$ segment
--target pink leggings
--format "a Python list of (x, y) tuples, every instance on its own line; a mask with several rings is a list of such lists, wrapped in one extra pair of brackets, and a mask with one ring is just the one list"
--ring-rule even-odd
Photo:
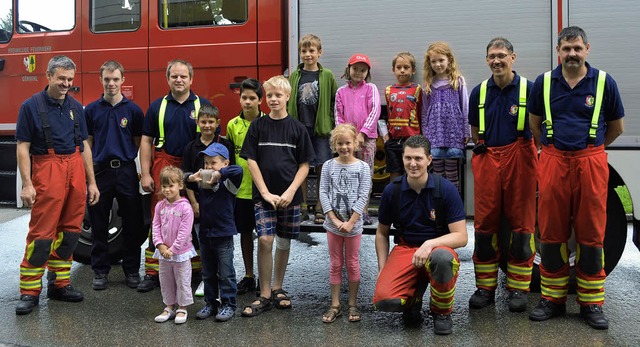
[(350, 237), (345, 237), (326, 231), (328, 244), (328, 248), (330, 256), (330, 284), (340, 284), (342, 279), (342, 269), (346, 257), (346, 264), (348, 280), (351, 282), (359, 282), (361, 277), (359, 263), (359, 252), (362, 234)]

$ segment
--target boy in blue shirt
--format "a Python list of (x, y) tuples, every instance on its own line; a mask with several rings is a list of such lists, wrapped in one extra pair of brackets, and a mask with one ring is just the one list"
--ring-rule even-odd
[[(242, 168), (237, 165), (229, 165), (229, 151), (223, 144), (214, 142), (200, 153), (204, 160), (204, 169), (194, 173), (185, 173), (185, 182), (190, 189), (199, 191), (198, 202), (201, 207), (199, 238), (206, 305), (196, 315), (198, 319), (205, 319), (214, 314), (217, 321), (227, 321), (232, 318), (237, 307), (236, 300), (237, 285), (233, 259), (234, 244), (233, 237), (237, 232), (234, 217), (235, 198), (242, 179)], [(220, 297), (220, 303), (216, 300)]]

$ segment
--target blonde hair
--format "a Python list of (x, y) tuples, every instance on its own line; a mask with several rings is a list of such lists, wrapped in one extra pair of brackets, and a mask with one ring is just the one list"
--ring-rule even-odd
[(300, 39), (298, 46), (298, 52), (300, 52), (302, 48), (308, 48), (312, 46), (315, 46), (319, 51), (323, 48), (322, 47), (321, 41), (319, 37), (313, 34), (307, 34)]
[(413, 70), (415, 71), (416, 69), (416, 59), (414, 55), (412, 53), (408, 52), (401, 52), (397, 54), (396, 55), (392, 61), (392, 69), (395, 69), (395, 65), (399, 57), (409, 61)]
[(290, 94), (291, 92), (291, 86), (287, 78), (282, 75), (278, 75), (272, 77), (263, 84), (263, 88), (265, 91), (265, 93), (268, 88), (274, 88), (283, 90), (285, 93)]
[(184, 174), (181, 169), (170, 165), (163, 168), (160, 172), (160, 185), (170, 185), (176, 183), (183, 185), (183, 178)]
[[(352, 137), (354, 141), (356, 141), (358, 134), (356, 128), (351, 124), (347, 123), (343, 123), (338, 125), (331, 131), (329, 141), (330, 147), (333, 153), (337, 152), (336, 146), (338, 137), (344, 135), (348, 135)], [(354, 143), (356, 151), (359, 145), (355, 142)]]
[(449, 61), (447, 69), (447, 74), (449, 78), (449, 85), (456, 91), (459, 87), (459, 81), (461, 74), (458, 68), (452, 51), (448, 43), (442, 41), (438, 41), (430, 44), (428, 47), (424, 57), (424, 78), (423, 89), (427, 95), (431, 93), (431, 85), (435, 76), (435, 74), (430, 65), (430, 59), (433, 54), (440, 54), (446, 56)]

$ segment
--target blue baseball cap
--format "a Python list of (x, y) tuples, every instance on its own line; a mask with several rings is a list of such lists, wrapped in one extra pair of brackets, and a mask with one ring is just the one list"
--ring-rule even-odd
[(220, 143), (213, 143), (207, 147), (206, 150), (200, 152), (200, 154), (206, 155), (212, 157), (217, 156), (219, 155), (228, 160), (229, 158), (229, 152), (227, 148), (223, 145)]

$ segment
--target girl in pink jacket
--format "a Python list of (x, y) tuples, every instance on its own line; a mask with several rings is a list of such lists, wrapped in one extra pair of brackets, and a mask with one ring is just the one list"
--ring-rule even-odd
[[(354, 54), (350, 59), (342, 78), (347, 78), (347, 83), (338, 89), (335, 100), (335, 113), (336, 125), (350, 123), (358, 130), (356, 157), (369, 164), (371, 175), (373, 177), (374, 159), (376, 150), (377, 130), (377, 125), (380, 115), (380, 96), (377, 87), (372, 83), (368, 83), (371, 78), (370, 70), (371, 66), (369, 58), (363, 54)], [(368, 200), (364, 210), (363, 219), (363, 225), (371, 225), (372, 221), (368, 213)]]
[[(180, 191), (184, 188), (182, 171), (174, 166), (167, 166), (161, 170), (160, 175), (161, 192), (164, 198), (156, 204), (152, 227), (153, 241), (156, 248), (153, 257), (159, 259), (159, 277), (163, 301), (166, 306), (162, 313), (154, 318), (156, 322), (164, 322), (175, 318), (175, 324), (185, 323), (187, 319), (186, 307), (194, 303), (191, 291), (191, 264), (190, 259), (197, 254), (193, 246), (191, 233), (194, 217), (193, 210), (188, 200), (180, 195)], [(174, 313), (174, 308), (177, 303), (178, 308)]]

